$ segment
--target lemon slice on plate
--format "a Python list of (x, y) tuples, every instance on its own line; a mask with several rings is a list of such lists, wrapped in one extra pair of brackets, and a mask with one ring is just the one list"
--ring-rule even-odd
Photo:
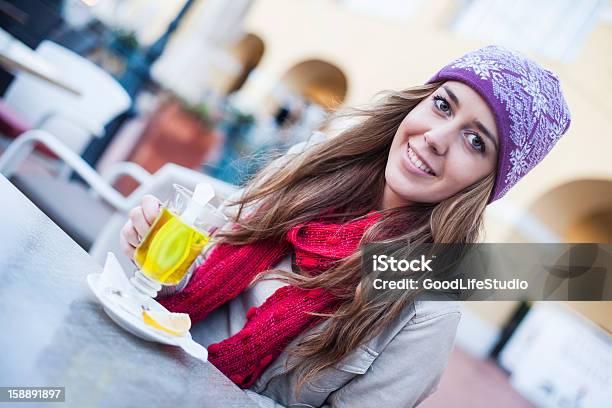
[(182, 336), (190, 330), (191, 324), (190, 318), (188, 314), (180, 313), (162, 313), (149, 310), (143, 310), (142, 315), (144, 323), (149, 326), (168, 334), (175, 336)]

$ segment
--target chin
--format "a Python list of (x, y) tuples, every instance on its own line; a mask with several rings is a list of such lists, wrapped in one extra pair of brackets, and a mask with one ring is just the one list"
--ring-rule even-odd
[[(401, 181), (397, 180), (392, 180), (388, 185), (398, 198), (398, 200), (408, 203), (435, 204), (443, 200), (431, 199), (431, 195), (426, 186), (419, 185), (409, 182), (407, 182), (405, 178)], [(421, 194), (414, 194), (418, 191)]]
[(405, 179), (397, 180), (398, 179), (393, 179), (387, 182), (387, 184), (396, 197), (398, 201), (409, 202), (415, 202), (415, 197), (413, 197), (414, 189), (418, 188), (411, 183), (407, 183)]

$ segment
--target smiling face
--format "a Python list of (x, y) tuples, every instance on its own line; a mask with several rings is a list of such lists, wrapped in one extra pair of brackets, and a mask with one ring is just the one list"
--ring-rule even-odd
[(385, 209), (403, 206), (412, 203), (437, 203), (457, 193), (493, 172), (496, 165), (499, 145), (494, 114), (481, 96), (469, 86), (457, 81), (447, 81), (429, 97), (422, 100), (402, 121), (394, 137), (390, 150), (385, 171), (385, 188), (381, 208)]

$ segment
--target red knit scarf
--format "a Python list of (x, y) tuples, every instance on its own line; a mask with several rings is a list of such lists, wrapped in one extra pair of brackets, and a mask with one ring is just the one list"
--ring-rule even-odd
[[(168, 309), (177, 312), (188, 313), (194, 323), (202, 319), (219, 306), (234, 298), (244, 290), (258, 273), (271, 269), (287, 254), (294, 249), (296, 263), (302, 271), (312, 274), (320, 273), (330, 268), (333, 264), (355, 252), (365, 230), (380, 218), (380, 214), (373, 211), (363, 218), (343, 224), (311, 222), (294, 226), (281, 241), (264, 240), (248, 245), (236, 246), (228, 244), (218, 244), (203, 264), (197, 268), (189, 283), (182, 292), (160, 301)], [(246, 314), (247, 322), (237, 334), (208, 347), (209, 361), (240, 387), (247, 388), (253, 384), (269, 364), (277, 358), (291, 341), (303, 332), (321, 321), (322, 317), (312, 316), (308, 312), (333, 312), (337, 307), (337, 300), (324, 289), (305, 290), (292, 286), (284, 286), (275, 291), (259, 308), (252, 307)]]

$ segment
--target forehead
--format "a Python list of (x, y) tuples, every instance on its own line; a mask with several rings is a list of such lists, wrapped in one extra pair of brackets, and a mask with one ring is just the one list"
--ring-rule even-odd
[(484, 99), (473, 89), (469, 86), (459, 81), (447, 81), (442, 84), (441, 89), (445, 92), (451, 91), (457, 98), (459, 103), (458, 109), (458, 113), (470, 120), (478, 120), (484, 124), (492, 133), (496, 134), (496, 123), (494, 113)]

